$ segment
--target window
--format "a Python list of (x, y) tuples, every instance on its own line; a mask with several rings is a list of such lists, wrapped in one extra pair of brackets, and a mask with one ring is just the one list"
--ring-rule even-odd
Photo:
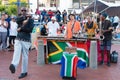
[(50, 7), (56, 7), (56, 0), (50, 0)]

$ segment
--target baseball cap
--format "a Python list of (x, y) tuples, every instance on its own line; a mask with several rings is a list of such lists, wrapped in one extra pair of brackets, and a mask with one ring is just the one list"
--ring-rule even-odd
[(102, 16), (106, 18), (108, 16), (107, 13), (102, 13)]

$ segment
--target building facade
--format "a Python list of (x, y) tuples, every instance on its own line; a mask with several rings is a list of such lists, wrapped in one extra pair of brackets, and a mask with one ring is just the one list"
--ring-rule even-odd
[[(65, 8), (66, 10), (73, 9), (79, 9), (84, 6), (87, 6), (92, 2), (96, 0), (36, 0), (32, 1), (34, 0), (29, 0), (30, 4), (31, 2), (32, 4), (30, 8), (34, 10), (33, 11), (37, 8), (39, 8), (41, 10), (46, 9), (47, 10), (52, 9), (50, 10), (55, 10), (60, 9), (58, 10), (63, 11)], [(112, 3), (119, 2), (120, 2), (120, 0), (102, 0), (108, 2), (114, 2)]]

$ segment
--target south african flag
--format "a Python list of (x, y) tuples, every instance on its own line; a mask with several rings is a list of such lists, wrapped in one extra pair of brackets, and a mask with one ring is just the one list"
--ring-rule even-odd
[(48, 56), (49, 56), (48, 60), (50, 63), (57, 64), (61, 62), (61, 60), (63, 53), (64, 52), (66, 47), (76, 47), (77, 49), (77, 55), (79, 59), (87, 63), (86, 64), (90, 63), (89, 62), (88, 55), (88, 48), (85, 42), (77, 42), (77, 43), (70, 41), (72, 42), (68, 41), (69, 42), (61, 41), (48, 41), (47, 46), (48, 44), (48, 54), (49, 52)]

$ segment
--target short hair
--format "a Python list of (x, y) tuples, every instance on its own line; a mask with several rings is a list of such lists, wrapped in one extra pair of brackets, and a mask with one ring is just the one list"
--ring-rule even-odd
[(107, 13), (102, 13), (102, 16), (106, 18), (107, 18), (108, 14), (107, 16)]
[(70, 21), (70, 16), (74, 16), (75, 19), (75, 15), (73, 14), (69, 14), (68, 18)]

